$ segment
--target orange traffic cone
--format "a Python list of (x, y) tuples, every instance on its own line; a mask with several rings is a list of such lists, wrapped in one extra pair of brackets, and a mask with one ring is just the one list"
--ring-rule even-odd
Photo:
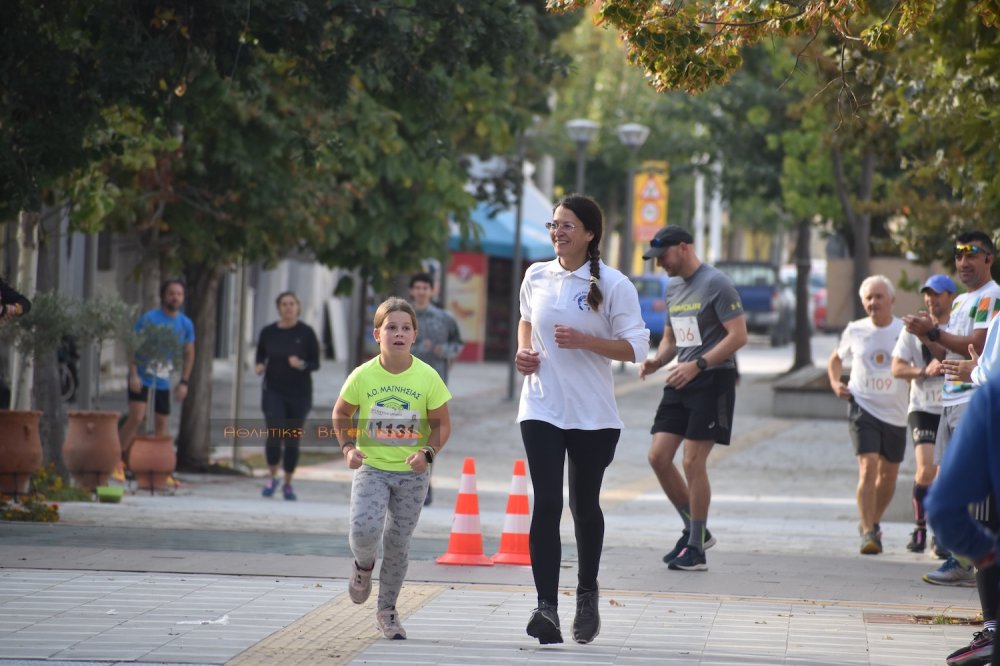
[(468, 457), (464, 461), (463, 470), (447, 552), (435, 560), (439, 564), (470, 565), (492, 566), (493, 562), (484, 555), (475, 477), (475, 458)]
[(529, 503), (527, 493), (526, 465), (524, 459), (515, 460), (510, 494), (508, 500), (504, 525), (499, 548), (491, 560), (497, 564), (530, 565), (529, 536), (530, 520)]

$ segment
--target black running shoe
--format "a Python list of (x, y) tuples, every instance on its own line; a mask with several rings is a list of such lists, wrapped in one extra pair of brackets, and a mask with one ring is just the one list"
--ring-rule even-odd
[(687, 545), (678, 557), (669, 563), (668, 568), (674, 570), (697, 571), (707, 571), (708, 569), (704, 551), (699, 549), (695, 546)]
[(528, 635), (538, 639), (540, 644), (563, 643), (556, 606), (546, 601), (540, 601), (538, 608), (534, 609), (526, 629)]
[(993, 652), (994, 631), (984, 628), (983, 630), (974, 634), (973, 639), (969, 644), (952, 653), (947, 657), (946, 662), (950, 666), (963, 666), (975, 664), (986, 664), (990, 662)]
[(946, 560), (950, 557), (950, 552), (945, 548), (937, 541), (936, 537), (931, 537), (931, 549), (936, 557), (939, 559)]
[(926, 547), (926, 527), (916, 527), (911, 534), (911, 539), (907, 546), (908, 551), (916, 553), (923, 553)]
[[(682, 535), (675, 545), (675, 547), (662, 558), (663, 562), (668, 564), (680, 555), (680, 554), (688, 544), (690, 533), (688, 529), (682, 530)], [(706, 550), (716, 545), (717, 541), (712, 535), (710, 531), (706, 528), (705, 533), (705, 539), (702, 550)]]
[(599, 600), (599, 593), (597, 589), (590, 591), (581, 591), (577, 588), (576, 612), (572, 628), (573, 639), (578, 643), (585, 644), (592, 642), (600, 632)]

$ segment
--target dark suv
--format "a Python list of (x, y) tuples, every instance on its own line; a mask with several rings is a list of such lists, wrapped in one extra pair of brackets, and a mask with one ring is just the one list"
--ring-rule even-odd
[(726, 273), (732, 280), (741, 298), (749, 332), (768, 334), (772, 346), (781, 346), (791, 341), (794, 333), (795, 315), (795, 301), (794, 294), (780, 279), (778, 267), (768, 262), (754, 261), (720, 261), (714, 266)]

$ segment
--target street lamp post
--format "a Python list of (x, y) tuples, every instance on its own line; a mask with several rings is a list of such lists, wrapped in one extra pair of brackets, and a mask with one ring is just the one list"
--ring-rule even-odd
[(629, 159), (628, 180), (626, 190), (626, 197), (625, 223), (623, 226), (621, 248), (620, 270), (627, 275), (631, 275), (632, 269), (633, 241), (633, 231), (632, 227), (634, 198), (633, 186), (635, 173), (635, 156), (648, 137), (650, 129), (643, 125), (636, 123), (627, 123), (618, 127), (616, 131), (620, 143), (630, 150)]
[(577, 150), (576, 157), (576, 193), (584, 194), (585, 178), (586, 150), (599, 129), (600, 125), (592, 120), (579, 118), (570, 120), (565, 123), (565, 128), (568, 135), (574, 142)]

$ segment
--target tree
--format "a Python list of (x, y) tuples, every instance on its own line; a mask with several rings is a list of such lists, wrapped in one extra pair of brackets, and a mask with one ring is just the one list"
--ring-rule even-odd
[[(848, 3), (825, 0), (772, 3), (748, 3), (741, 0), (705, 0), (688, 4), (653, 2), (646, 0), (549, 0), (548, 7), (559, 12), (592, 4), (598, 6), (598, 21), (619, 31), (625, 41), (627, 60), (643, 69), (651, 83), (658, 90), (682, 90), (697, 93), (724, 82), (743, 65), (743, 48), (770, 40), (797, 37), (814, 39), (827, 29), (842, 46), (857, 45), (869, 50), (893, 49), (900, 40), (916, 33), (936, 15), (938, 5), (920, 0), (902, 0), (898, 2)], [(965, 4), (988, 25), (1000, 26), (1000, 3), (994, 0)]]

